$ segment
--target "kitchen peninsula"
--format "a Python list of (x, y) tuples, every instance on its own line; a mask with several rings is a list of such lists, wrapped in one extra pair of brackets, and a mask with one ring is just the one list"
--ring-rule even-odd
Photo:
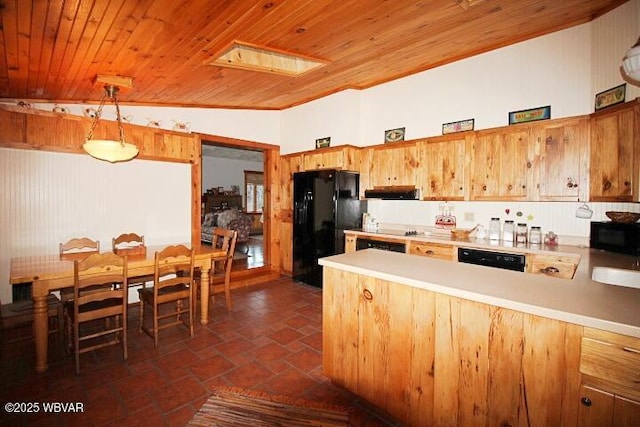
[(587, 248), (572, 247), (580, 262), (571, 280), (371, 249), (337, 255), (319, 260), (324, 267), (323, 312), (323, 363), (326, 376), (411, 425), (528, 425), (581, 425), (596, 420), (598, 425), (628, 425), (640, 419), (640, 290), (598, 283), (590, 280), (593, 266), (620, 266), (636, 262), (634, 257), (609, 254)]

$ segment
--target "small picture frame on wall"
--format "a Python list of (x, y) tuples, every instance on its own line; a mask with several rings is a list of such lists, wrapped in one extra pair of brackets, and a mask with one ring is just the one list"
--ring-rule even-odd
[(541, 120), (546, 120), (551, 118), (551, 106), (545, 106), (531, 109), (515, 111), (509, 113), (509, 125)]
[(460, 121), (447, 123), (443, 124), (442, 129), (442, 135), (453, 133), (468, 131), (474, 130), (474, 119), (468, 119)]
[(402, 141), (404, 141), (405, 137), (405, 127), (400, 127), (402, 128), (398, 128), (387, 130), (385, 131), (384, 136), (384, 142), (387, 143)]
[(322, 138), (316, 139), (316, 149), (321, 148), (325, 148), (330, 146), (330, 137), (326, 137)]
[(617, 104), (621, 103), (625, 101), (626, 91), (626, 83), (599, 93), (595, 97), (595, 111), (597, 111)]

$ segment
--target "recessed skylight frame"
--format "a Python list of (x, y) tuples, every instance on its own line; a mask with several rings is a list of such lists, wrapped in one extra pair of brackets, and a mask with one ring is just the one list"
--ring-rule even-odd
[(230, 46), (208, 64), (219, 66), (277, 74), (292, 76), (298, 76), (312, 70), (325, 65), (327, 61), (302, 55), (295, 54), (281, 50), (238, 41), (234, 41)]

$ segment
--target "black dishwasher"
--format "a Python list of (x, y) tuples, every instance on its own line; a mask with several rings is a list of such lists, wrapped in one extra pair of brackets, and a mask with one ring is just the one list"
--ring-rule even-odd
[(458, 261), (460, 262), (505, 269), (510, 270), (524, 272), (526, 263), (525, 255), (521, 254), (507, 253), (491, 251), (485, 251), (476, 249), (462, 248), (458, 248)]
[(378, 240), (357, 238), (356, 243), (356, 250), (361, 250), (370, 248), (382, 250), (391, 251), (402, 253), (406, 253), (406, 246), (404, 243), (396, 242), (380, 241)]

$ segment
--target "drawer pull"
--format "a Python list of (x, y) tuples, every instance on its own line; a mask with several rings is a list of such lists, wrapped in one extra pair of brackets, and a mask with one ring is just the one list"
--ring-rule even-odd
[(581, 399), (581, 403), (585, 406), (590, 407), (592, 405), (592, 401), (587, 397), (582, 397)]
[(434, 253), (434, 251), (432, 250), (429, 250), (425, 251), (425, 254), (429, 255), (433, 255)]
[(373, 296), (372, 292), (368, 289), (364, 289), (363, 292), (363, 296), (366, 301), (371, 301), (373, 300)]
[(638, 349), (627, 347), (623, 347), (623, 350), (627, 352), (631, 352), (633, 353), (640, 354), (640, 349)]
[(559, 268), (553, 266), (549, 266), (545, 268), (540, 270), (542, 274), (554, 274), (559, 272)]

